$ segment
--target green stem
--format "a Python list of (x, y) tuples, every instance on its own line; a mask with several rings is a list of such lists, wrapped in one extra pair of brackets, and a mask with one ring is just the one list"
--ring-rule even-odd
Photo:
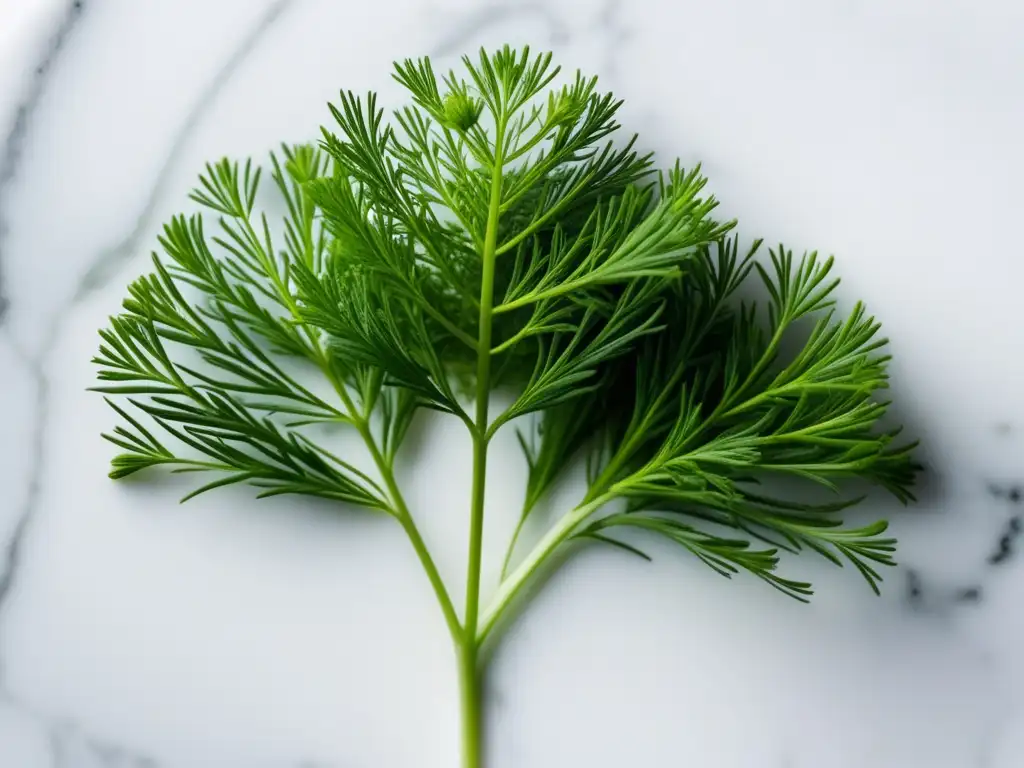
[(459, 647), (460, 683), (462, 692), (463, 768), (478, 768), (481, 764), (481, 716), (477, 633), (484, 520), (487, 453), (489, 439), (488, 421), (491, 369), (492, 314), (497, 236), (503, 174), (504, 121), (499, 118), (497, 124), (488, 216), (482, 254), (482, 271), (477, 349), (476, 406), (473, 428), (473, 471), (463, 640)]
[(379, 456), (381, 461), (377, 465), (383, 475), (393, 501), (396, 505), (397, 517), (417, 555), (434, 591), (453, 640), (460, 643), (463, 633), (458, 618), (444, 582), (428, 549), (408, 509), (395, 481), (393, 473), (382, 457), (371, 437), (368, 441), (376, 463)]
[[(472, 496), (471, 507), (469, 551), (467, 569), (466, 601), (464, 620), (467, 633), (472, 637), (475, 633), (479, 608), (480, 575), (482, 563), (482, 545), (487, 447), (486, 435), (479, 434), (479, 426), (474, 436)], [(483, 403), (483, 409), (486, 419), (487, 395), (480, 393), (478, 397), (477, 419), (476, 424), (480, 426), (480, 403)]]
[(462, 768), (481, 768), (483, 751), (482, 746), (482, 730), (481, 725), (482, 711), (480, 669), (477, 644), (467, 636), (463, 642), (456, 647), (460, 688), (462, 740)]
[[(432, 557), (414, 521), (396, 481), (392, 466), (383, 455), (370, 429), (366, 417), (359, 414), (345, 385), (336, 374), (327, 355), (316, 336), (307, 326), (303, 326), (317, 365), (332, 385), (350, 418), (370, 452), (373, 460), (386, 486), (396, 517), (406, 533), (434, 591), (451, 635), (456, 642), (460, 642), (463, 632), (449, 594)], [(297, 306), (294, 310), (295, 318), (299, 318)]]
[(318, 367), (330, 382), (371, 454), (373, 460), (386, 486), (396, 517), (406, 533), (435, 593), (451, 635), (458, 643), (462, 635), (462, 629), (449, 594), (432, 557), (414, 521), (396, 481), (392, 466), (383, 455), (371, 431), (366, 417), (359, 414), (351, 397), (344, 384), (335, 373), (326, 354), (315, 335), (307, 326), (303, 325)]
[(532, 505), (529, 499), (525, 502), (519, 519), (507, 548), (500, 573), (501, 580), (504, 581), (506, 577), (519, 539), (521, 535), (527, 519), (532, 509)]
[(483, 643), (514, 599), (553, 552), (574, 533), (578, 526), (591, 514), (610, 500), (612, 494), (608, 493), (581, 505), (565, 515), (548, 532), (525, 559), (501, 585), (491, 604), (484, 613), (476, 634), (476, 641), (478, 645)]
[[(425, 572), (438, 601), (459, 657), (459, 672), (463, 706), (465, 768), (479, 768), (479, 687), (475, 625), (472, 632), (464, 631), (444, 582), (409, 510), (396, 480), (391, 462), (382, 453), (369, 427), (368, 414), (360, 414), (344, 382), (337, 374), (316, 333), (303, 322), (297, 303), (251, 225), (247, 215), (242, 218), (252, 244), (261, 255), (264, 269), (292, 317), (302, 328), (309, 345), (310, 357), (330, 383), (341, 401), (351, 422), (364, 441), (385, 484), (394, 515), (404, 530)], [(481, 535), (477, 533), (476, 576), (473, 603), (474, 622), (478, 608), (480, 544)], [(486, 422), (489, 369), (489, 356), (486, 356), (484, 396), (482, 404), (483, 422)], [(489, 297), (493, 289), (494, 235), (491, 239), (490, 276), (484, 275)], [(487, 339), (485, 350), (490, 348), (490, 300), (486, 319)], [(478, 400), (477, 423), (481, 423), (481, 404)], [(467, 588), (467, 618), (469, 614), (469, 588)], [(481, 335), (485, 326), (483, 312), (481, 318)], [(482, 467), (480, 489), (482, 517)], [(497, 190), (500, 196), (500, 165)], [(447, 318), (439, 317), (448, 326)], [(437, 311), (426, 307), (433, 315)], [(482, 456), (486, 458), (486, 443)], [(474, 475), (474, 490), (478, 482)], [(481, 438), (475, 437), (478, 446)]]

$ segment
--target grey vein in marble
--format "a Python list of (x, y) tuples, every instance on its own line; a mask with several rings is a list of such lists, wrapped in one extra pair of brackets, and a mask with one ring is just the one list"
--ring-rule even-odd
[[(176, 134), (140, 214), (128, 234), (116, 244), (100, 252), (91, 262), (79, 283), (69, 304), (53, 318), (39, 348), (33, 353), (8, 340), (35, 383), (33, 410), (35, 414), (27, 497), (4, 551), (0, 571), (0, 619), (16, 580), (23, 544), (38, 504), (49, 421), (49, 399), (50, 383), (45, 368), (46, 361), (60, 335), (62, 324), (68, 313), (95, 290), (103, 286), (117, 270), (136, 254), (141, 237), (150, 223), (154, 209), (187, 142), (224, 87), (293, 0), (274, 0), (204, 88)], [(18, 107), (14, 126), (6, 140), (0, 164), (0, 193), (17, 174), (22, 143), (29, 126), (33, 109), (45, 89), (46, 78), (83, 9), (82, 0), (71, 3), (35, 72), (33, 85), (26, 100)], [(78, 763), (70, 762), (68, 742), (75, 728), (31, 710), (3, 690), (3, 662), (0, 658), (0, 699), (41, 722), (49, 734), (53, 768), (74, 768)], [(137, 755), (113, 743), (79, 735), (85, 747), (101, 765), (113, 768), (156, 768), (157, 763), (150, 758)], [(0, 273), (0, 326), (9, 305)], [(0, 195), (0, 258), (5, 227), (2, 217), (4, 199)]]
[[(35, 383), (33, 410), (36, 417), (30, 449), (30, 472), (28, 482), (28, 490), (23, 507), (4, 549), (2, 564), (0, 568), (0, 619), (12, 588), (21, 558), (22, 544), (40, 492), (41, 468), (44, 446), (44, 434), (47, 423), (49, 381), (39, 360), (27, 355), (12, 343), (13, 348)], [(3, 658), (0, 658), (0, 686), (4, 680)]]
[(250, 33), (239, 44), (200, 95), (176, 136), (166, 159), (146, 198), (146, 203), (128, 235), (115, 245), (102, 251), (90, 264), (67, 307), (54, 317), (39, 349), (34, 354), (11, 343), (36, 383), (36, 415), (28, 498), (8, 545), (0, 575), (0, 614), (10, 591), (17, 569), (21, 544), (35, 508), (38, 496), (48, 421), (48, 397), (49, 383), (43, 365), (59, 336), (62, 323), (68, 312), (108, 280), (114, 271), (134, 255), (141, 237), (150, 222), (154, 208), (164, 189), (167, 179), (188, 139), (231, 76), (252, 52), (260, 39), (294, 0), (278, 0), (271, 4)]
[(43, 714), (29, 704), (0, 691), (0, 705), (5, 705), (17, 711), (34, 723), (40, 731), (46, 744), (51, 768), (160, 768), (160, 763), (151, 757), (126, 748), (107, 739), (101, 739), (84, 732), (74, 721)]
[(16, 108), (13, 124), (4, 140), (0, 156), (0, 327), (2, 327), (10, 302), (6, 291), (4, 277), (4, 255), (3, 248), (7, 227), (3, 214), (5, 198), (4, 192), (18, 172), (23, 141), (30, 124), (33, 112), (46, 88), (49, 76), (84, 8), (84, 0), (74, 0), (69, 5), (34, 71), (34, 75), (27, 93), (23, 100)]
[(70, 724), (62, 723), (49, 726), (49, 739), (53, 768), (83, 768), (82, 763), (83, 758), (89, 763), (107, 768), (159, 768), (159, 763), (151, 757), (137, 754), (118, 745), (83, 734)]
[(294, 0), (275, 0), (267, 9), (254, 27), (245, 37), (200, 94), (195, 104), (186, 117), (174, 139), (167, 155), (146, 198), (146, 202), (133, 227), (121, 241), (105, 249), (89, 264), (76, 289), (72, 302), (73, 307), (94, 291), (104, 286), (113, 274), (127, 261), (136, 255), (140, 239), (151, 222), (153, 212), (166, 186), (168, 179), (189, 139), (204, 116), (216, 100), (217, 96), (232, 76), (251, 54), (262, 37)]

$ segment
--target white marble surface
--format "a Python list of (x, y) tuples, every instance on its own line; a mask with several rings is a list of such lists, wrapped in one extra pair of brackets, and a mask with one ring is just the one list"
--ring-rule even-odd
[[(1024, 269), (1016, 226), (1024, 209), (1024, 5), (996, 0), (558, 1), (386, 0), (370, 3), (299, 0), (0, 0), (0, 395), (0, 766), (15, 768), (245, 768), (453, 766), (457, 764), (457, 691), (445, 631), (415, 562), (397, 529), (364, 516), (337, 516), (291, 499), (253, 504), (244, 490), (210, 494), (182, 508), (173, 482), (116, 485), (104, 477), (110, 453), (97, 435), (111, 420), (99, 397), (87, 395), (96, 330), (117, 306), (129, 278), (142, 269), (161, 220), (179, 209), (202, 161), (222, 155), (262, 154), (279, 141), (311, 138), (337, 88), (394, 90), (387, 73), (393, 58), (429, 53), (445, 59), (483, 44), (526, 43), (554, 49), (562, 63), (598, 73), (627, 102), (623, 122), (666, 158), (701, 159), (728, 214), (739, 217), (745, 232), (838, 254), (845, 297), (865, 298), (893, 340), (896, 413), (924, 442), (928, 470), (919, 505), (906, 513), (880, 503), (871, 513), (893, 513), (904, 565), (877, 600), (851, 575), (806, 565), (821, 587), (812, 607), (799, 606), (749, 582), (727, 583), (673, 552), (661, 551), (651, 567), (606, 550), (586, 552), (558, 575), (500, 649), (490, 682), (489, 747), (492, 768), (699, 766), (709, 768), (1013, 768), (1024, 765), (1024, 562), (1004, 536), (1021, 508), (1015, 482), (1024, 481), (1024, 328), (1018, 310)], [(446, 577), (459, 583), (468, 479), (444, 466), (464, 466), (469, 448), (455, 432), (440, 432), (439, 449), (410, 469), (406, 478)], [(488, 573), (512, 516), (523, 467), (509, 438), (493, 463)]]

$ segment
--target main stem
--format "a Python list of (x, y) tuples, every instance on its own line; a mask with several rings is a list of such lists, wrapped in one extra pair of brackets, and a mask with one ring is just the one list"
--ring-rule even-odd
[(462, 640), (457, 650), (461, 697), (463, 768), (478, 768), (482, 767), (481, 708), (481, 668), (477, 636), (485, 502), (486, 469), (488, 442), (488, 420), (491, 368), (492, 318), (496, 248), (503, 176), (504, 120), (498, 115), (488, 214), (482, 254), (482, 272), (477, 349), (476, 405), (473, 433), (473, 469), (470, 526), (465, 609)]

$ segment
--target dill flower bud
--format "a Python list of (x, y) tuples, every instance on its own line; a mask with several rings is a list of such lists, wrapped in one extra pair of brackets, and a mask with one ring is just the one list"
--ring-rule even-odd
[(465, 91), (452, 91), (446, 95), (443, 101), (443, 107), (444, 123), (449, 127), (462, 132), (467, 131), (477, 123), (483, 107), (483, 101), (471, 98)]

